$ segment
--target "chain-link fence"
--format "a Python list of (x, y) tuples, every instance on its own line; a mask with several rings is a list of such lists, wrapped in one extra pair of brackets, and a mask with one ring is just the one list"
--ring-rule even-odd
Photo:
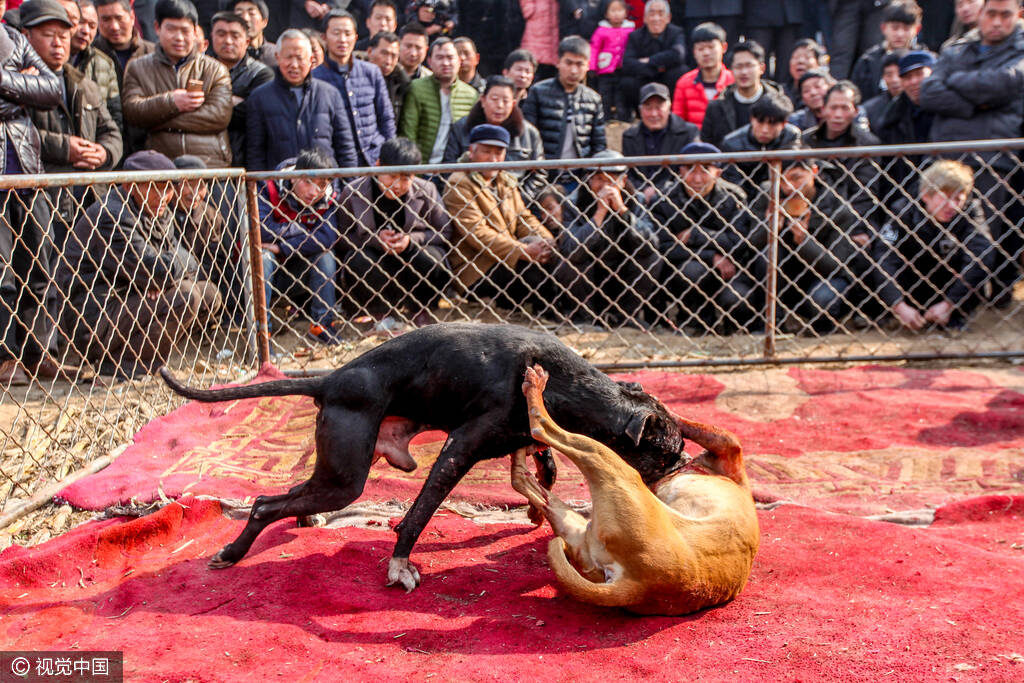
[[(6, 350), (11, 350), (0, 386), (0, 508), (125, 443), (148, 420), (169, 410), (175, 402), (149, 372), (162, 361), (197, 385), (245, 379), (266, 359), (294, 374), (326, 371), (414, 326), (444, 321), (514, 322), (551, 331), (602, 368), (673, 367), (818, 361), (1006, 357), (1023, 355), (1019, 288), (1024, 179), (1019, 140), (962, 144), (488, 165), (478, 164), (263, 173), (99, 174), (81, 177), (3, 179), (4, 221), (14, 243), (2, 250)], [(933, 163), (940, 158), (963, 162), (964, 166)], [(47, 257), (55, 267), (31, 269)]]
[(255, 368), (255, 353), (244, 186), (241, 171), (115, 173), (0, 178), (0, 268), (2, 272), (0, 312), (0, 511), (131, 441), (131, 436), (149, 421), (180, 403), (151, 372), (163, 362), (203, 383), (239, 380)]

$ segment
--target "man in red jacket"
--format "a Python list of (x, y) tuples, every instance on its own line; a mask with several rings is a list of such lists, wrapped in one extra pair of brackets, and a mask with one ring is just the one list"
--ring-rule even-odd
[(717, 98), (734, 80), (732, 73), (724, 65), (723, 58), (728, 46), (724, 29), (716, 24), (709, 22), (696, 26), (690, 39), (698, 68), (684, 74), (676, 83), (672, 109), (673, 113), (690, 122), (701, 127), (709, 101)]

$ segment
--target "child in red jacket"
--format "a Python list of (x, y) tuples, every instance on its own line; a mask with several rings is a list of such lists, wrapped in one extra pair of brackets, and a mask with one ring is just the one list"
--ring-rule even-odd
[(606, 119), (631, 120), (631, 112), (626, 112), (618, 77), (616, 72), (621, 64), (628, 36), (635, 28), (635, 23), (627, 19), (629, 8), (625, 0), (610, 0), (605, 9), (605, 17), (591, 37), (591, 56), (589, 68), (595, 75), (595, 86), (602, 98)]

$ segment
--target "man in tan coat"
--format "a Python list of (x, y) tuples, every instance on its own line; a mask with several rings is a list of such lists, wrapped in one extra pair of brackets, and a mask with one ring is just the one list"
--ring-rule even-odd
[(227, 68), (213, 58), (197, 52), (195, 27), (198, 22), (195, 7), (187, 0), (159, 0), (156, 7), (158, 46), (156, 52), (134, 59), (128, 63), (124, 76), (123, 109), (126, 122), (147, 130), (146, 147), (173, 158), (186, 154), (197, 156), (211, 169), (230, 166), (232, 157), (227, 128), (233, 111), (231, 83)]
[[(453, 173), (443, 200), (453, 219), (455, 230), (454, 249), (450, 259), (458, 282), (468, 291), (480, 297), (494, 297), (498, 305), (512, 309), (521, 302), (532, 301), (538, 314), (545, 308), (552, 308), (554, 282), (550, 273), (557, 257), (554, 237), (525, 206), (515, 177), (505, 171), (486, 170)], [(475, 163), (502, 163), (510, 141), (508, 131), (498, 125), (482, 124), (472, 128), (467, 161)]]

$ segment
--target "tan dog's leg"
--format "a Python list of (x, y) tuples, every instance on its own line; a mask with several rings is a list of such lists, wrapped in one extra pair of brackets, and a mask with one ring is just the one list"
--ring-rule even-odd
[(564, 539), (571, 549), (582, 547), (587, 525), (587, 520), (569, 507), (553, 493), (542, 487), (537, 479), (528, 469), (527, 460), (532, 448), (528, 447), (516, 451), (513, 455), (511, 473), (512, 487), (526, 497), (533, 507), (531, 509), (539, 510), (550, 523), (555, 534)]
[(714, 426), (693, 421), (675, 415), (683, 436), (706, 449), (704, 453), (694, 459), (694, 463), (711, 471), (729, 478), (746, 490), (750, 488), (743, 461), (742, 447), (736, 436), (730, 432)]
[[(526, 397), (532, 436), (535, 440), (552, 446), (570, 458), (577, 466), (587, 480), (593, 503), (592, 520), (588, 531), (592, 541), (599, 546), (603, 542), (616, 555), (641, 551), (646, 540), (637, 536), (637, 529), (671, 528), (672, 523), (663, 505), (644, 484), (638, 472), (605, 445), (584, 435), (567, 432), (556, 424), (548, 413), (543, 402), (543, 392), (549, 374), (538, 365), (526, 370), (523, 388)], [(590, 555), (586, 547), (574, 546), (570, 539), (563, 537), (571, 552), (577, 555)]]

